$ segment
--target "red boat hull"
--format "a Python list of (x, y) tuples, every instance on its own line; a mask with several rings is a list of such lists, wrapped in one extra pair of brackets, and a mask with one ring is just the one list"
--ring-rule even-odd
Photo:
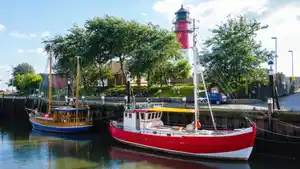
[(211, 158), (228, 159), (239, 160), (248, 160), (251, 154), (256, 134), (256, 129), (255, 125), (235, 135), (215, 136), (165, 136), (161, 135), (145, 134), (134, 132), (126, 131), (120, 128), (115, 127), (111, 122), (110, 125), (110, 132), (113, 138), (124, 143), (125, 143), (139, 147), (146, 148), (163, 151), (171, 153), (184, 155), (204, 157)]

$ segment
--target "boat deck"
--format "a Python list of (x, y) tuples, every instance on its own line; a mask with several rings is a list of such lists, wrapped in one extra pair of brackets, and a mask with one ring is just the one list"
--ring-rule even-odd
[(196, 131), (187, 131), (184, 127), (174, 126), (168, 126), (166, 125), (162, 126), (145, 128), (140, 130), (132, 129), (134, 128), (124, 127), (122, 123), (123, 122), (117, 122), (117, 123), (115, 126), (122, 129), (126, 131), (136, 132), (140, 132), (142, 134), (158, 135), (181, 136), (225, 136), (236, 135), (238, 134), (252, 132), (252, 128), (247, 128), (231, 130), (210, 130), (200, 129), (195, 132)]

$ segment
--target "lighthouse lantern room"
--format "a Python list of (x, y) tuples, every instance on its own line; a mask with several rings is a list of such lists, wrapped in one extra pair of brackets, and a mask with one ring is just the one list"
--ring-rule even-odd
[(188, 49), (190, 48), (189, 39), (189, 33), (193, 32), (192, 31), (191, 26), (190, 28), (191, 20), (189, 16), (190, 13), (181, 5), (181, 7), (175, 14), (176, 16), (173, 22), (173, 23), (175, 26), (175, 30), (174, 30), (177, 35), (178, 42), (181, 44), (182, 49)]

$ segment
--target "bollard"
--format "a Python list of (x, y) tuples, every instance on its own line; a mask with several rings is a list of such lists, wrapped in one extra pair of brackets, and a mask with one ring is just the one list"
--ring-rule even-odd
[(270, 131), (274, 131), (273, 130), (271, 119), (273, 112), (273, 98), (268, 98), (268, 117), (269, 127)]
[(273, 98), (268, 98), (268, 115), (271, 116), (269, 115), (273, 114)]

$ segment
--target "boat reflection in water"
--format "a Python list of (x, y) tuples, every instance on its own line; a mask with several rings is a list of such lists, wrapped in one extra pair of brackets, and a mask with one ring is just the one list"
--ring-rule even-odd
[(29, 136), (29, 141), (38, 141), (42, 142), (45, 141), (49, 142), (54, 141), (64, 141), (83, 144), (87, 144), (91, 141), (89, 137), (86, 135), (69, 135), (59, 134), (47, 132), (39, 131), (40, 130), (35, 130), (33, 129)]
[(45, 152), (44, 156), (47, 156), (45, 160), (45, 165), (49, 168), (77, 168), (78, 166), (83, 167), (91, 166), (95, 166), (97, 164), (92, 164), (88, 161), (90, 154), (90, 145), (91, 139), (86, 135), (65, 135), (53, 133), (45, 132), (37, 130), (32, 130), (29, 136), (29, 142), (35, 142), (37, 146)]
[[(197, 158), (197, 161), (192, 160), (188, 160), (179, 158), (169, 157), (161, 155), (157, 155), (153, 153), (145, 152), (139, 152), (135, 150), (130, 150), (118, 147), (111, 147), (110, 154), (111, 158), (117, 160), (124, 160), (126, 161), (136, 163), (129, 166), (133, 169), (136, 168), (148, 168), (144, 165), (148, 164), (152, 166), (155, 166), (156, 169), (163, 168), (186, 169), (190, 168), (193, 169), (250, 169), (249, 163), (245, 162), (235, 162), (231, 161), (231, 163), (222, 161), (218, 162), (204, 161), (199, 161)], [(122, 167), (122, 164), (121, 164), (120, 168), (126, 168), (125, 166), (126, 164), (123, 165), (125, 167)], [(142, 163), (139, 166), (138, 163)]]

